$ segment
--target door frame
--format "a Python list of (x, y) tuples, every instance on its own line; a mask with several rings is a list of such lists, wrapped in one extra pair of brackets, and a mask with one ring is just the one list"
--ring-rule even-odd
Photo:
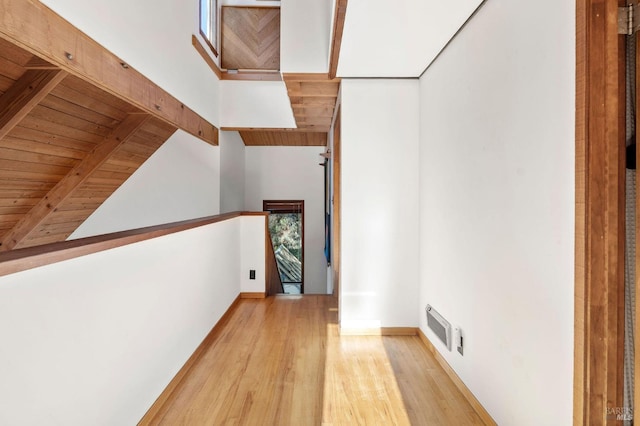
[(575, 179), (575, 290), (574, 353), (574, 402), (573, 411), (574, 425), (593, 425), (614, 424), (616, 419), (611, 417), (611, 410), (622, 407), (623, 372), (624, 288), (624, 240), (625, 172), (624, 168), (625, 136), (625, 68), (624, 64), (625, 38), (617, 34), (617, 8), (625, 3), (617, 0), (576, 0), (576, 88)]
[[(281, 213), (285, 214), (290, 213), (301, 213), (301, 274), (301, 294), (304, 294), (305, 270), (305, 263), (304, 259), (305, 245), (304, 206), (304, 200), (263, 200), (263, 210), (272, 213)], [(269, 208), (269, 206), (278, 206), (274, 208)]]

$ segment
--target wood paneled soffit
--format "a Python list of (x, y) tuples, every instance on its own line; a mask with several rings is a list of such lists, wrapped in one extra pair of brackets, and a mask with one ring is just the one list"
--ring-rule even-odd
[(287, 89), (297, 126), (300, 129), (315, 132), (321, 131), (328, 132), (331, 126), (333, 114), (337, 100), (340, 84), (340, 79), (331, 79), (328, 74), (300, 73), (285, 73), (283, 76)]
[(8, 232), (4, 236), (0, 244), (0, 252), (22, 247), (20, 246), (38, 226), (51, 214), (84, 182), (123, 144), (139, 130), (151, 117), (147, 114), (130, 114), (123, 122), (76, 166), (63, 178)]
[(0, 97), (0, 139), (7, 135), (15, 126), (67, 76), (67, 71), (59, 70), (27, 70), (24, 75), (12, 85), (9, 90)]
[(47, 62), (83, 79), (156, 117), (214, 145), (218, 143), (218, 132), (217, 128), (107, 50), (40, 2), (35, 0), (0, 0), (0, 37), (24, 49), (46, 62), (40, 61), (40, 68)]

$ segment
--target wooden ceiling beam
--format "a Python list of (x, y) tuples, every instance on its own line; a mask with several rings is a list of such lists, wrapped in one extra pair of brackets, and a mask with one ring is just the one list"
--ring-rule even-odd
[(10, 42), (32, 54), (78, 77), (144, 111), (211, 144), (218, 145), (218, 129), (206, 120), (109, 51), (39, 1), (31, 0), (0, 0), (0, 38)]
[(59, 70), (28, 70), (0, 98), (0, 139), (4, 138), (15, 126), (65, 78), (69, 73)]
[(12, 229), (5, 234), (0, 244), (0, 252), (22, 247), (21, 245), (37, 227), (67, 199), (99, 168), (103, 165), (118, 148), (132, 137), (152, 116), (146, 114), (130, 114), (121, 124), (77, 165), (65, 176), (24, 216), (16, 224)]

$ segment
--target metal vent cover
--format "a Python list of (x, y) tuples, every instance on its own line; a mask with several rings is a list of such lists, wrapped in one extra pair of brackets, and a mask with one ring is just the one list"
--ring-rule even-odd
[(426, 310), (427, 322), (428, 326), (434, 333), (445, 345), (450, 352), (451, 350), (451, 327), (450, 323), (443, 318), (431, 305), (427, 305)]

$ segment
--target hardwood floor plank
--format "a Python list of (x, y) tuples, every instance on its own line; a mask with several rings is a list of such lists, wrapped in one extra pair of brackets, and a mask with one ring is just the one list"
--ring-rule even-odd
[(418, 424), (441, 425), (463, 424), (468, 425), (484, 424), (467, 401), (417, 336), (340, 336), (337, 327), (337, 299), (331, 296), (280, 296), (263, 299), (241, 299), (230, 314), (229, 319), (169, 395), (160, 396), (160, 406), (153, 406), (139, 425), (216, 424), (330, 425), (347, 424), (388, 424), (399, 425)]

